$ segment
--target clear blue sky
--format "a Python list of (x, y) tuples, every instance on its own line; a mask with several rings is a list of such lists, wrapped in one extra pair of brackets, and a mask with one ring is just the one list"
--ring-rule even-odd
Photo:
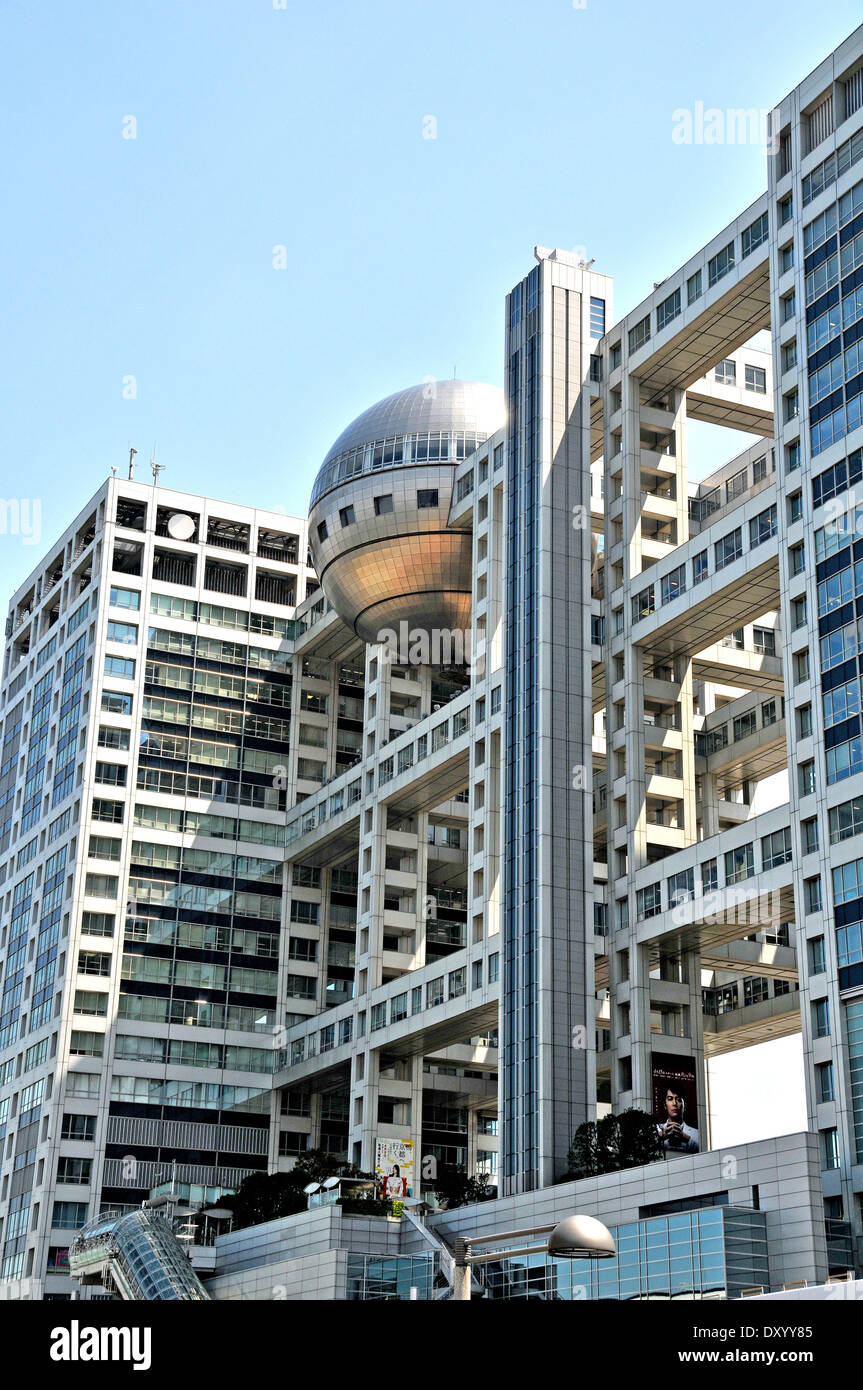
[[(636, 0), (500, 0), (349, 0), (191, 0), (4, 0), (0, 6), (0, 96), (5, 214), (0, 225), (0, 274), (8, 318), (3, 343), (0, 496), (40, 496), (47, 545), (134, 443), (144, 466), (156, 440), (166, 485), (302, 513), (319, 460), (346, 422), (378, 397), (430, 375), (502, 380), (502, 295), (531, 267), (533, 245), (585, 246), (599, 268), (615, 275), (619, 316), (765, 186), (764, 151), (750, 147), (682, 147), (671, 142), (672, 112), (681, 106), (770, 107), (861, 20), (852, 0), (725, 0), (721, 7)], [(0, 535), (0, 582), (5, 596), (41, 553)], [(123, 378), (136, 377), (137, 400), (123, 400)], [(137, 120), (137, 140), (121, 138), (126, 115)], [(287, 247), (287, 270), (271, 265), (276, 245)], [(438, 139), (421, 138), (427, 115), (437, 119)]]

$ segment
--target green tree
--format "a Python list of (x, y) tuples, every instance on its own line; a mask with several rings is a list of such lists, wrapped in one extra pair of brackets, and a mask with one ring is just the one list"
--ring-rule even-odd
[[(338, 1159), (323, 1149), (309, 1149), (299, 1158), (291, 1173), (252, 1173), (244, 1180), (236, 1194), (224, 1198), (222, 1204), (233, 1211), (235, 1228), (250, 1226), (307, 1210), (309, 1201), (303, 1189), (311, 1183), (321, 1184), (326, 1178), (334, 1176), (353, 1176), (374, 1179), (374, 1174), (362, 1173), (351, 1164)], [(352, 1199), (354, 1205), (368, 1197)]]
[(589, 1121), (581, 1124), (576, 1131), (567, 1156), (567, 1170), (563, 1180), (595, 1176), (599, 1172), (596, 1126), (595, 1122)]
[(618, 1115), (608, 1114), (596, 1122), (588, 1121), (580, 1125), (574, 1136), (567, 1157), (568, 1170), (561, 1181), (584, 1178), (629, 1168), (664, 1159), (664, 1148), (655, 1122), (649, 1114), (638, 1109), (630, 1108)]
[(307, 1149), (298, 1159), (290, 1176), (300, 1175), (300, 1186), (305, 1186), (312, 1182), (321, 1183), (329, 1177), (353, 1174), (352, 1166), (336, 1158), (326, 1150), (318, 1148)]
[(450, 1210), (469, 1204), (493, 1199), (496, 1195), (496, 1190), (490, 1187), (488, 1175), (482, 1174), (469, 1177), (462, 1165), (443, 1164), (439, 1167), (434, 1189), (436, 1198)]
[(247, 1175), (236, 1194), (227, 1195), (219, 1202), (233, 1211), (235, 1228), (242, 1228), (258, 1224), (306, 1210), (307, 1200), (303, 1190), (304, 1183), (296, 1180), (294, 1173), (265, 1174), (261, 1171)]
[(662, 1139), (655, 1120), (646, 1112), (633, 1108), (629, 1108), (618, 1116), (620, 1168), (634, 1167), (664, 1159), (665, 1153)]
[(614, 1113), (610, 1113), (597, 1120), (596, 1125), (598, 1172), (603, 1173), (615, 1171), (621, 1166), (620, 1159), (620, 1152), (621, 1134), (618, 1118)]

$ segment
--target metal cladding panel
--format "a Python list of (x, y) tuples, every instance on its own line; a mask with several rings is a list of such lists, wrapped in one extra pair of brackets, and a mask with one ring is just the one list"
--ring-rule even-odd
[[(470, 622), (472, 535), (448, 525), (454, 478), (463, 457), (498, 428), (503, 416), (502, 392), (494, 387), (454, 380), (420, 386), (394, 394), (362, 414), (344, 431), (328, 454), (313, 488), (310, 515), (310, 542), (314, 564), (326, 596), (341, 618), (368, 643), (382, 640), (379, 634), (404, 622), (427, 633), (466, 629)], [(437, 430), (439, 441), (417, 443), (416, 437)], [(350, 450), (358, 451), (348, 465), (337, 461)], [(399, 441), (398, 450), (381, 448), (383, 440)], [(433, 448), (446, 457), (430, 458)]]

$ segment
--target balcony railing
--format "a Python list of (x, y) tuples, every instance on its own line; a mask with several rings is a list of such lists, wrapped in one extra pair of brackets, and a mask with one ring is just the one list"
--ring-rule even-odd
[(466, 947), (467, 924), (443, 921), (436, 919), (428, 919), (426, 926), (426, 939), (427, 945), (444, 945), (459, 948)]

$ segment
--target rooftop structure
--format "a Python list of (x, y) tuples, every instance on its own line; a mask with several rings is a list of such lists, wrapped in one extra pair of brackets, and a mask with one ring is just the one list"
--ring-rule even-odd
[(364, 641), (375, 642), (404, 623), (427, 634), (470, 628), (471, 550), (470, 536), (447, 524), (457, 465), (503, 423), (503, 397), (499, 388), (465, 381), (428, 382), (396, 393), (365, 411), (342, 432), (325, 459), (312, 490), (309, 532), (312, 558), (324, 591), (339, 615)]

